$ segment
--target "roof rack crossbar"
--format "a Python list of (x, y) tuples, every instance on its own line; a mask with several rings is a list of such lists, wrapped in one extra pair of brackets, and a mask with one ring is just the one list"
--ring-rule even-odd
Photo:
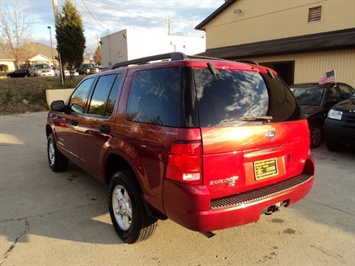
[(167, 60), (175, 61), (179, 60), (188, 59), (188, 56), (183, 53), (179, 52), (174, 52), (172, 53), (168, 53), (151, 56), (140, 58), (135, 59), (127, 61), (117, 63), (109, 67), (109, 69), (113, 69), (118, 68), (123, 66), (134, 65), (139, 65), (146, 64), (151, 61), (164, 60), (164, 59)]

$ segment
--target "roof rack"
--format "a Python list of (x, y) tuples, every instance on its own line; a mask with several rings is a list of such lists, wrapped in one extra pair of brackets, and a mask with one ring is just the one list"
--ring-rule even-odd
[(140, 65), (149, 63), (150, 61), (165, 60), (177, 61), (178, 60), (188, 59), (188, 56), (183, 53), (179, 52), (172, 52), (174, 53), (169, 53), (156, 55), (152, 56), (135, 59), (127, 61), (120, 62), (112, 65), (108, 68), (111, 69), (113, 69), (118, 68), (123, 66), (136, 65)]

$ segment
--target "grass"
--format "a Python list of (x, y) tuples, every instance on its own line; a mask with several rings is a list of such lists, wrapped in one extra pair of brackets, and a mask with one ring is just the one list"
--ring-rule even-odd
[(60, 77), (42, 77), (20, 78), (16, 78), (8, 79), (4, 76), (0, 76), (0, 115), (19, 114), (21, 113), (45, 111), (50, 110), (47, 104), (45, 91), (53, 89), (74, 88), (85, 76), (76, 76), (71, 80), (67, 77), (63, 88)]

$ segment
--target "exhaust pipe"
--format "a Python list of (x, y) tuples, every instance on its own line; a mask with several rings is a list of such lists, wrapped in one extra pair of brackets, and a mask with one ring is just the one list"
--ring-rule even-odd
[(274, 205), (272, 205), (262, 211), (265, 215), (271, 215), (272, 213), (280, 211), (280, 209), (283, 205), (283, 207), (287, 207), (289, 202), (289, 200), (287, 200), (282, 202), (281, 202)]

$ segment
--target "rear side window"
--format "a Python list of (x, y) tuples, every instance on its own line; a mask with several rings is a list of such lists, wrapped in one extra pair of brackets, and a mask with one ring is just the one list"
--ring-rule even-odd
[(139, 71), (134, 74), (130, 91), (127, 110), (127, 120), (132, 121), (151, 124), (176, 127), (180, 126), (181, 94), (181, 68), (165, 68), (163, 69), (154, 69)]
[[(110, 116), (113, 111), (114, 105), (116, 101), (118, 90), (122, 76), (118, 74), (117, 79), (115, 74), (110, 75), (105, 75), (100, 77), (95, 87), (91, 100), (88, 113), (97, 115), (106, 116)], [(115, 80), (116, 77), (116, 82)], [(114, 87), (113, 85), (114, 82)]]
[(293, 120), (301, 117), (300, 111), (295, 99), (283, 81), (277, 77), (271, 77), (254, 72), (223, 70), (217, 71), (217, 75), (213, 75), (208, 69), (194, 69), (195, 82), (200, 120), (200, 127), (225, 126), (238, 126), (248, 123), (275, 122)]

